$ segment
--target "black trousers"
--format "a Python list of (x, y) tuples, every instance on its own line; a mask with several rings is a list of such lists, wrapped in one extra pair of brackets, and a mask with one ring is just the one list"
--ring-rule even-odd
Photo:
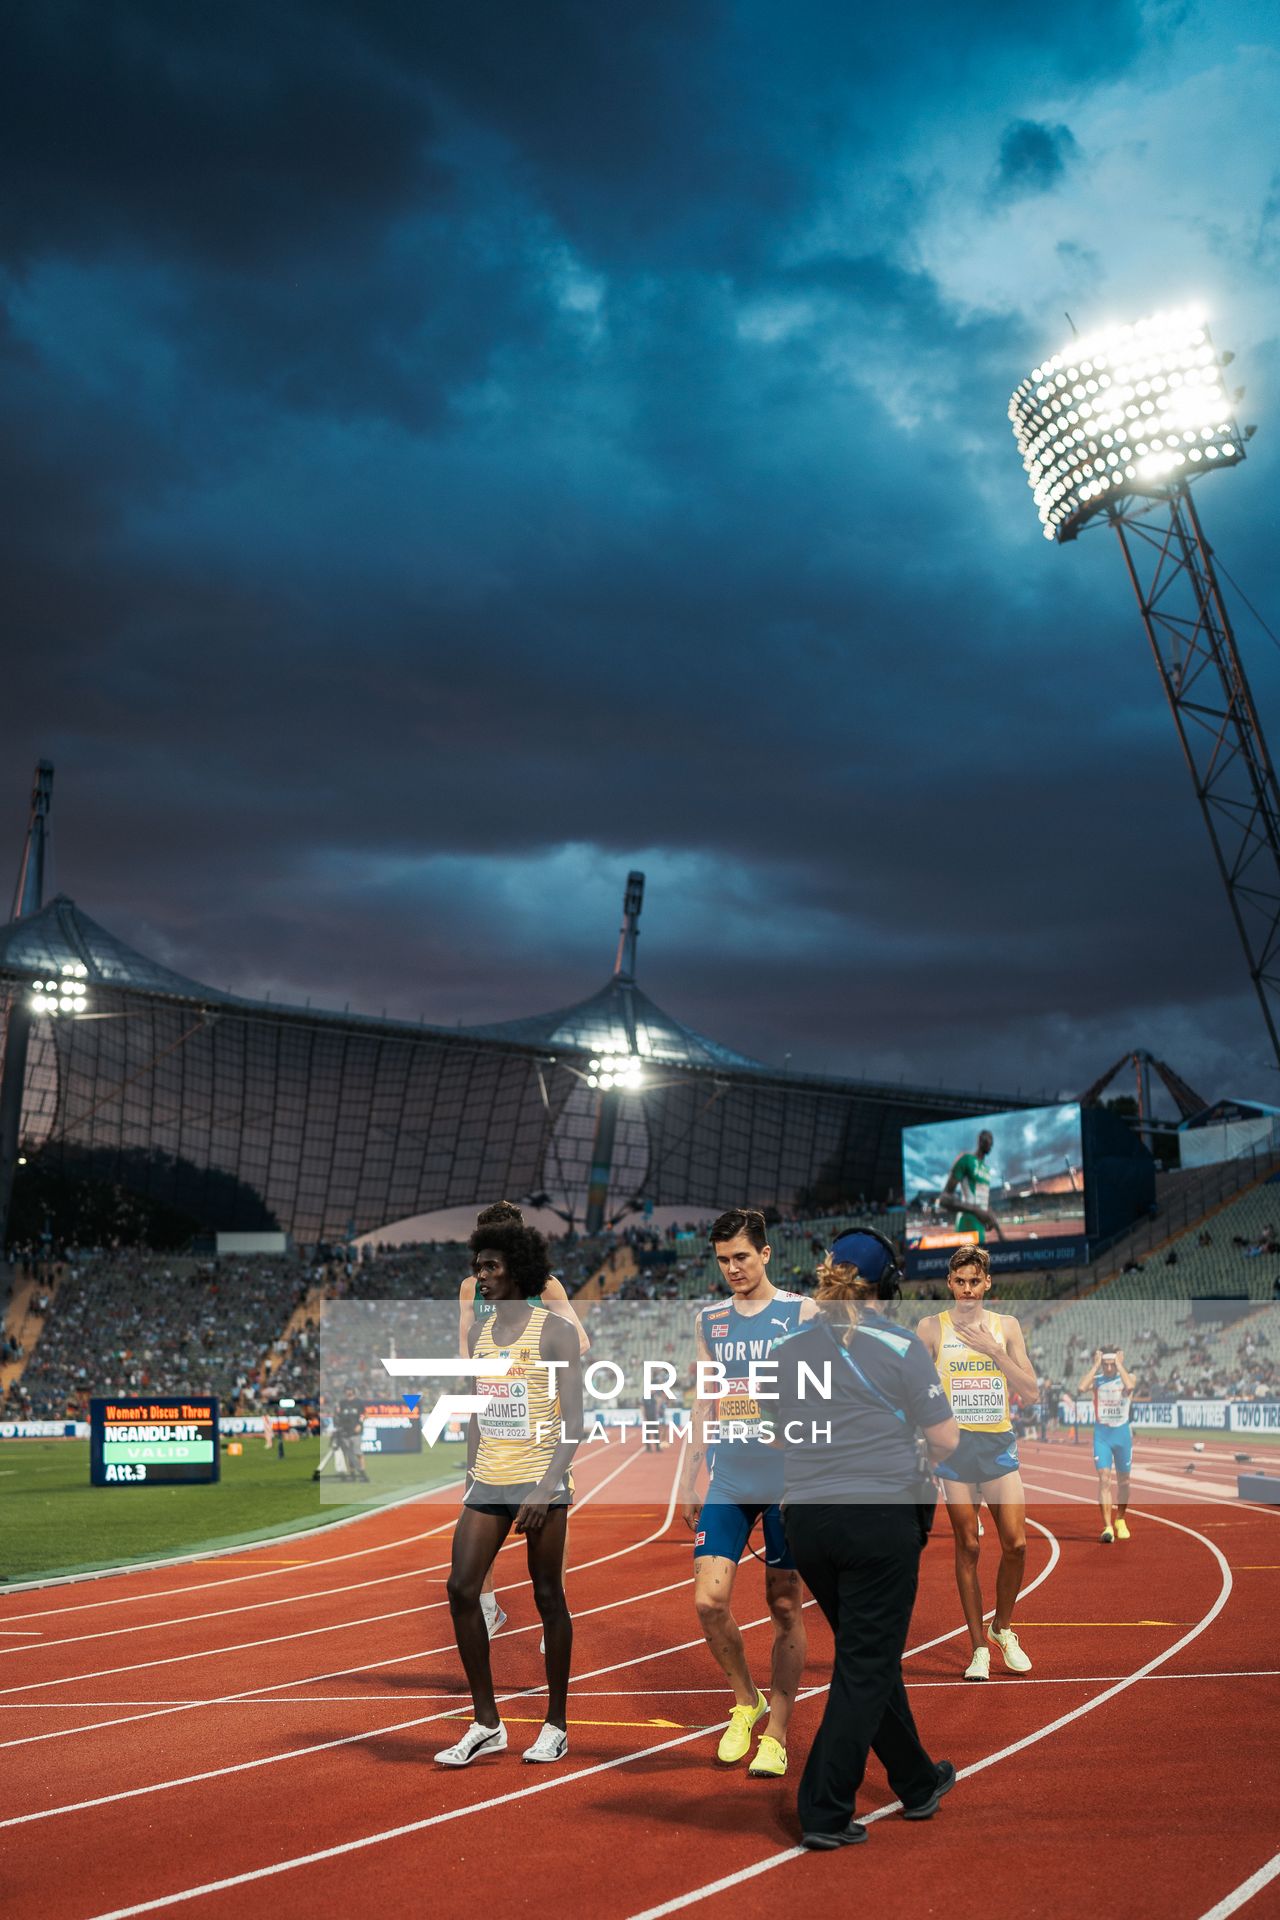
[(827, 1705), (798, 1788), (801, 1831), (838, 1833), (850, 1822), (870, 1749), (884, 1765), (892, 1790), (907, 1805), (920, 1804), (936, 1789), (936, 1766), (921, 1744), (907, 1700), (901, 1663), (917, 1587), (919, 1561), (925, 1536), (915, 1505), (786, 1506), (784, 1513), (787, 1538), (802, 1577), (832, 1628), (835, 1640), (834, 1667)]

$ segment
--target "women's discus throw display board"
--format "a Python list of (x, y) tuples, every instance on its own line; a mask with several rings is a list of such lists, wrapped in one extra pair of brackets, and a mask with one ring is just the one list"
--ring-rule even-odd
[(90, 1460), (92, 1485), (164, 1485), (218, 1481), (220, 1474), (219, 1433), (219, 1404), (216, 1398), (180, 1395), (167, 1398), (93, 1398), (90, 1403)]

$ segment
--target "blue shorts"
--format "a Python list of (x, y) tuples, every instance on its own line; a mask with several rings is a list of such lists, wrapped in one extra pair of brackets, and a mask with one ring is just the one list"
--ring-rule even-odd
[(730, 1499), (709, 1494), (702, 1507), (694, 1544), (694, 1558), (712, 1555), (726, 1558), (736, 1565), (741, 1558), (758, 1518), (762, 1516), (765, 1567), (792, 1570), (797, 1568), (786, 1539), (780, 1505)]
[(961, 1429), (960, 1443), (956, 1450), (935, 1469), (940, 1478), (970, 1486), (979, 1486), (1019, 1470), (1019, 1459), (1016, 1440), (1011, 1431), (992, 1433)]
[(1131, 1470), (1133, 1441), (1131, 1425), (1127, 1422), (1119, 1426), (1105, 1426), (1095, 1425), (1093, 1429), (1093, 1448), (1095, 1467), (1101, 1472), (1106, 1471), (1113, 1465), (1121, 1472), (1127, 1473)]

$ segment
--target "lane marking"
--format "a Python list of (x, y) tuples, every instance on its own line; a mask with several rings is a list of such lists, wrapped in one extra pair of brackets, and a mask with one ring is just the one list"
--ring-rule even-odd
[[(189, 1711), (210, 1703), (204, 1700), (193, 1703), (165, 1704), (137, 1714), (131, 1714), (103, 1722), (93, 1722), (44, 1734), (30, 1735), (0, 1742), (0, 1747), (6, 1748), (71, 1737), (99, 1730)], [(640, 1540), (613, 1552), (582, 1563), (568, 1571), (583, 1571), (641, 1549), (659, 1539), (668, 1529), (674, 1514), (679, 1485), (679, 1465), (678, 1460), (673, 1471), (669, 1501), (663, 1518), (658, 1527)], [(455, 1652), (451, 1643), (448, 1647), (420, 1650), (390, 1659), (384, 1658), (309, 1677), (310, 1681), (316, 1682), (417, 1660), (443, 1652)], [(250, 1701), (257, 1695), (277, 1693), (308, 1681), (294, 1679), (265, 1685), (255, 1689), (244, 1689), (220, 1698), (212, 1704)], [(687, 1584), (683, 1579), (646, 1594), (629, 1596), (631, 1600), (651, 1598)], [(536, 1622), (527, 1627), (515, 1629), (505, 1637), (510, 1638), (520, 1633), (531, 1633), (541, 1624)], [(608, 1610), (605, 1606), (585, 1610), (581, 1615)], [(537, 1688), (524, 1689), (525, 1695), (537, 1692)], [(322, 1704), (325, 1696), (317, 1694), (316, 1703)], [(616, 1606), (627, 1602), (612, 1601), (607, 1605)], [(323, 1744), (345, 1744), (340, 1741)]]
[[(454, 1716), (456, 1708), (375, 1728), (284, 1753), (263, 1756), (193, 1774), (53, 1808), (43, 1809), (0, 1821), (0, 1829), (196, 1783), (228, 1774), (243, 1772), (351, 1744), (388, 1733), (410, 1729)], [(702, 1635), (685, 1642), (632, 1657), (590, 1671), (582, 1678), (595, 1678), (703, 1645)], [(583, 1611), (579, 1617), (612, 1610), (619, 1606), (653, 1598), (688, 1586), (688, 1576), (645, 1594), (629, 1596), (626, 1601), (611, 1601)], [(1057, 1539), (1038, 1522), (1030, 1519), (1029, 1524), (1045, 1535), (1051, 1545), (1046, 1567), (1028, 1584), (1027, 1593), (1047, 1579), (1061, 1558)], [(678, 1471), (673, 1476), (670, 1502), (662, 1526), (644, 1540), (603, 1559), (618, 1557), (650, 1543), (666, 1531), (674, 1514), (679, 1482)], [(80, 1727), (25, 1737), (1, 1743), (6, 1747), (40, 1742), (92, 1730)], [(962, 1625), (909, 1650), (905, 1657), (927, 1650), (966, 1631)], [(500, 1701), (524, 1700), (543, 1691), (540, 1685), (511, 1691), (499, 1696)], [(768, 1623), (771, 1617), (768, 1613), (742, 1626), (742, 1632)], [(183, 1712), (183, 1708), (166, 1707), (160, 1713)], [(157, 1716), (145, 1713), (135, 1717), (143, 1719)], [(689, 1737), (698, 1738), (704, 1730), (700, 1729)], [(295, 1683), (277, 1683), (283, 1688)], [(519, 1631), (534, 1631), (533, 1626)]]
[[(72, 1684), (77, 1680), (111, 1676), (123, 1673), (141, 1671), (190, 1659), (216, 1657), (223, 1653), (238, 1652), (343, 1630), (357, 1625), (377, 1623), (411, 1614), (435, 1612), (447, 1606), (447, 1599), (406, 1607), (356, 1621), (339, 1621), (286, 1634), (129, 1663), (112, 1668), (59, 1676), (35, 1682), (14, 1684), (0, 1689), (0, 1697)], [(41, 1651), (100, 1638), (154, 1631), (157, 1626), (191, 1624), (236, 1613), (269, 1607), (294, 1606), (305, 1600), (325, 1598), (409, 1577), (407, 1573), (397, 1573), (300, 1596), (290, 1595), (150, 1624), (97, 1631), (60, 1640), (45, 1641)], [(640, 1456), (630, 1456), (574, 1504), (581, 1508)], [(513, 1534), (499, 1552), (513, 1551), (525, 1543)], [(526, 1583), (522, 1580), (507, 1583), (496, 1590), (505, 1593)], [(435, 1569), (411, 1569), (413, 1576)], [(447, 1525), (456, 1525), (456, 1514)], [(34, 1649), (13, 1649), (4, 1651), (29, 1651)]]
[[(239, 1875), (102, 1915), (96, 1916), (92, 1920), (130, 1920), (131, 1916), (152, 1911), (200, 1897), (204, 1894), (274, 1876), (297, 1867), (367, 1848), (459, 1818), (530, 1797), (536, 1793), (553, 1790), (577, 1780), (615, 1769), (636, 1760), (643, 1759), (721, 1731), (722, 1721), (718, 1720), (710, 1725), (683, 1733), (671, 1740), (499, 1796), (484, 1802), (449, 1810), (443, 1813), (300, 1857), (243, 1873)], [(1024, 1591), (1031, 1592), (1048, 1578), (1060, 1561), (1060, 1546), (1053, 1532), (1028, 1516), (1028, 1522), (1050, 1542), (1050, 1553), (1045, 1566)], [(583, 1677), (594, 1677), (673, 1652), (704, 1645), (700, 1634), (697, 1639), (632, 1660), (621, 1661)], [(963, 1624), (906, 1651), (904, 1659), (957, 1637), (968, 1631)], [(673, 1480), (667, 1520), (660, 1531), (665, 1531), (674, 1513), (678, 1481), (677, 1476)], [(755, 1621), (744, 1623), (740, 1630), (745, 1631), (769, 1623), (772, 1617), (767, 1614)], [(505, 1698), (526, 1698), (542, 1689), (529, 1688)], [(805, 1698), (824, 1692), (825, 1688), (812, 1688), (798, 1697)], [(20, 1824), (20, 1819), (0, 1824)], [(26, 1819), (45, 1817), (33, 1814)], [(687, 1579), (676, 1584), (687, 1586)], [(811, 1599), (805, 1606), (816, 1605)], [(436, 1715), (428, 1718), (437, 1719), (445, 1716)], [(130, 1796), (114, 1795), (110, 1799)], [(160, 1788), (173, 1784), (166, 1781)], [(372, 1737), (367, 1733), (360, 1738)]]
[[(311, 1589), (304, 1595), (285, 1594), (280, 1597), (248, 1601), (230, 1607), (210, 1609), (193, 1615), (171, 1615), (139, 1626), (134, 1624), (71, 1635), (45, 1642), (45, 1649), (88, 1642), (101, 1638), (154, 1632), (173, 1627), (226, 1617), (244, 1612), (296, 1605), (302, 1600), (318, 1600), (397, 1581), (446, 1572), (450, 1562), (443, 1561), (426, 1567), (416, 1567), (327, 1589)], [(640, 1456), (633, 1454), (586, 1491), (575, 1503), (575, 1511), (583, 1508)], [(513, 1534), (499, 1552), (512, 1551), (522, 1546), (524, 1542)], [(455, 1513), (435, 1531), (444, 1531), (457, 1523)], [(445, 1600), (427, 1604), (422, 1610), (427, 1611), (447, 1605)], [(35, 1685), (62, 1684), (56, 1682), (31, 1683)], [(126, 1667), (107, 1671), (134, 1671)], [(0, 1692), (12, 1692), (20, 1689), (10, 1687)], [(509, 1583), (502, 1591), (521, 1583)], [(31, 1649), (14, 1649), (1, 1651), (26, 1651)], [(206, 1650), (211, 1654), (219, 1651), (215, 1648)]]
[(1280, 1874), (1280, 1853), (1276, 1853), (1271, 1860), (1201, 1916), (1201, 1920), (1223, 1920), (1237, 1911)]
[[(164, 1706), (201, 1707), (228, 1706), (242, 1708), (352, 1704), (382, 1708), (393, 1698), (399, 1703), (457, 1699), (457, 1688), (435, 1691), (348, 1695), (311, 1693), (267, 1699), (236, 1696), (189, 1699), (163, 1702)], [(724, 1698), (724, 1687), (679, 1688), (674, 1687), (571, 1690), (570, 1699), (714, 1696)], [(1144, 1675), (1142, 1684), (1193, 1681), (1215, 1681), (1280, 1676), (1280, 1669), (1224, 1669)], [(73, 1703), (56, 1702), (8, 1703), (0, 1707), (0, 1712), (69, 1712), (152, 1705), (156, 1702), (99, 1700)], [(1019, 1677), (1017, 1688), (1056, 1685), (1105, 1685), (1121, 1676), (1114, 1673)], [(908, 1691), (950, 1688), (972, 1691), (970, 1683), (958, 1678), (941, 1680), (913, 1680), (908, 1683)]]
[[(1154, 1520), (1200, 1541), (1218, 1560), (1222, 1578), (1219, 1595), (1207, 1613), (1188, 1633), (1131, 1675), (1120, 1679), (1100, 1694), (1052, 1720), (1046, 1726), (980, 1760), (958, 1770), (958, 1778), (968, 1778), (1041, 1741), (1116, 1697), (1174, 1656), (1209, 1627), (1223, 1609), (1233, 1588), (1231, 1568), (1218, 1547), (1197, 1531), (1158, 1514), (1143, 1513), (1141, 1517)], [(804, 1847), (791, 1847), (736, 1872), (630, 1916), (630, 1920), (658, 1920), (806, 1855)], [(886, 1817), (902, 1805), (897, 1799), (859, 1818), (863, 1826)], [(95, 1920), (124, 1920), (124, 1916), (147, 1909), (125, 1909), (118, 1915), (95, 1916)], [(1058, 1494), (1057, 1498), (1092, 1505), (1085, 1495)], [(1024, 1476), (1024, 1483), (1031, 1491), (1045, 1491), (1032, 1485)]]

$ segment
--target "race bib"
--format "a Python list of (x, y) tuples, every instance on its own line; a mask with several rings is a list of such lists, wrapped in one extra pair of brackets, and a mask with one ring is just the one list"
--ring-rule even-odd
[(758, 1438), (763, 1423), (760, 1404), (750, 1393), (748, 1379), (729, 1379), (718, 1402), (717, 1417), (723, 1430), (729, 1422), (741, 1423), (746, 1429), (735, 1432), (733, 1440)]
[(477, 1415), (480, 1437), (496, 1440), (528, 1440), (531, 1436), (531, 1429), (528, 1385), (524, 1379), (502, 1379), (477, 1381), (478, 1390), (486, 1405)]
[(1119, 1426), (1128, 1423), (1130, 1416), (1130, 1399), (1126, 1393), (1123, 1397), (1099, 1392), (1096, 1397), (1096, 1423), (1105, 1426)]
[(1006, 1382), (1003, 1373), (953, 1373), (950, 1382), (950, 1397), (953, 1415), (960, 1426), (1000, 1426), (1007, 1418)]

